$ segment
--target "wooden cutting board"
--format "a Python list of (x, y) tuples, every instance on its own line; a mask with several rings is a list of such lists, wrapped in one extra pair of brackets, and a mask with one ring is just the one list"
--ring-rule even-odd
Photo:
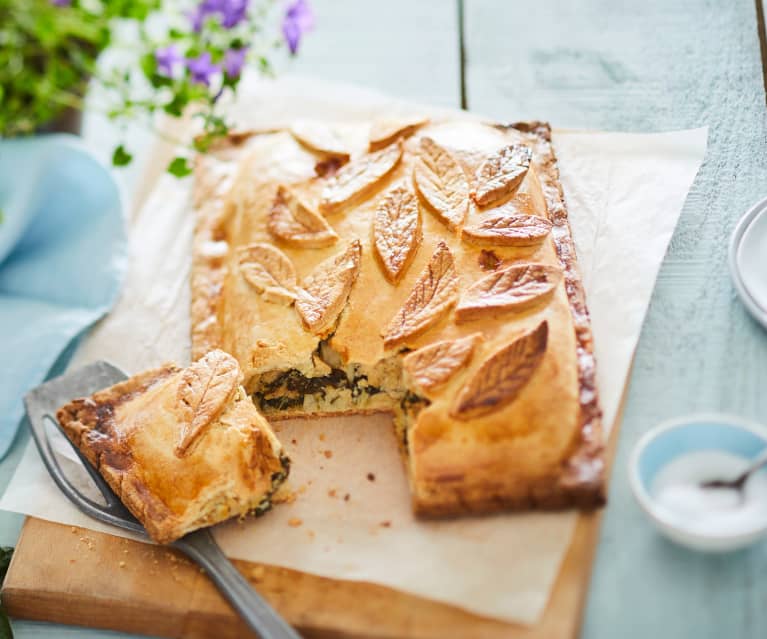
[[(201, 570), (175, 551), (84, 529), (27, 518), (2, 590), (2, 602), (12, 617), (94, 627), (184, 639), (232, 639), (252, 636)], [(533, 629), (478, 617), (461, 610), (372, 584), (328, 579), (287, 569), (239, 561), (235, 564), (257, 590), (306, 637), (342, 637), (346, 639), (502, 639), (573, 638), (577, 636), (597, 538), (600, 513), (581, 515), (569, 550), (543, 618)]]
[[(26, 519), (2, 589), (2, 602), (12, 617), (187, 639), (239, 639), (253, 636), (200, 569), (174, 550), (34, 518)], [(329, 579), (283, 568), (235, 560), (237, 567), (280, 613), (306, 637), (336, 637), (346, 639), (569, 639), (578, 637), (601, 520), (601, 511), (579, 515), (573, 538), (543, 616), (533, 628), (482, 618), (452, 606), (437, 603), (375, 584)], [(608, 465), (613, 459), (623, 408), (623, 401), (607, 447)]]

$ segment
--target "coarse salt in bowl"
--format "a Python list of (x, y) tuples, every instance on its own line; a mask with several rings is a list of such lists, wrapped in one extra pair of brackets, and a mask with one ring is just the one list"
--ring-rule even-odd
[(675, 542), (697, 550), (712, 552), (731, 551), (751, 544), (767, 535), (767, 471), (756, 471), (748, 480), (741, 495), (730, 489), (703, 489), (700, 484), (711, 479), (734, 479), (748, 466), (749, 462), (767, 447), (767, 427), (727, 415), (697, 415), (672, 420), (659, 425), (646, 434), (635, 447), (629, 465), (629, 477), (633, 492), (642, 508), (661, 532)]

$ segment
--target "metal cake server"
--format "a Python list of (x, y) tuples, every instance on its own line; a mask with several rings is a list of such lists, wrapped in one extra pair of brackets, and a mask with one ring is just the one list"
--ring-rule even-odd
[[(144, 528), (122, 503), (99, 473), (82, 455), (76, 447), (71, 445), (103, 496), (105, 504), (98, 503), (80, 492), (63, 472), (54, 453), (45, 425), (46, 419), (63, 432), (55, 417), (56, 409), (74, 398), (86, 396), (126, 379), (126, 373), (108, 363), (100, 361), (42, 384), (25, 395), (26, 419), (46, 468), (60, 489), (81, 511), (97, 520), (146, 536)], [(263, 639), (300, 639), (300, 635), (255, 591), (224, 554), (208, 529), (204, 528), (191, 533), (171, 544), (204, 569), (220, 591), (251, 629)]]

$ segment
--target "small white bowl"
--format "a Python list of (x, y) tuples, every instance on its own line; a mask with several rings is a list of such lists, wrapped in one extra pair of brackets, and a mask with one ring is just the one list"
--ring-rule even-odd
[[(732, 520), (726, 526), (708, 530), (697, 527), (682, 513), (671, 512), (668, 505), (661, 504), (652, 490), (655, 480), (663, 477), (662, 471), (672, 469), (671, 462), (683, 462), (682, 455), (694, 464), (677, 463), (675, 467), (686, 467), (689, 481), (697, 482), (721, 477), (722, 470), (705, 464), (706, 455), (711, 452), (722, 453), (742, 459), (742, 468), (767, 446), (767, 427), (729, 415), (703, 414), (674, 419), (663, 423), (646, 433), (634, 448), (629, 465), (630, 485), (639, 504), (660, 532), (675, 542), (693, 549), (708, 552), (727, 552), (747, 546), (767, 536), (767, 507), (755, 517)], [(758, 481), (767, 481), (762, 470)], [(696, 469), (694, 460), (701, 460)]]

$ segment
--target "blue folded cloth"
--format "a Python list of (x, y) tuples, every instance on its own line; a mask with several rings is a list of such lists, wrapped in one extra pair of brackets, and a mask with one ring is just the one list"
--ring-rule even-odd
[(109, 310), (116, 299), (127, 262), (127, 239), (119, 190), (108, 170), (87, 152), (77, 138), (65, 134), (0, 141), (0, 340), (0, 458), (8, 452), (23, 413), (22, 396), (46, 377), (58, 357), (71, 341)]

